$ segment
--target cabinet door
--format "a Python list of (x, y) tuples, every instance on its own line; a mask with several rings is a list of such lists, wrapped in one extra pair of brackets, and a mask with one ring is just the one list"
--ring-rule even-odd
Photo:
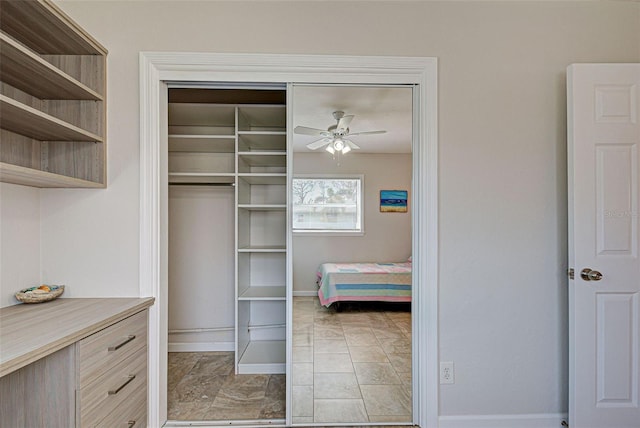
[(71, 345), (1, 378), (0, 379), (0, 427), (32, 427), (67, 428), (75, 426), (75, 345)]

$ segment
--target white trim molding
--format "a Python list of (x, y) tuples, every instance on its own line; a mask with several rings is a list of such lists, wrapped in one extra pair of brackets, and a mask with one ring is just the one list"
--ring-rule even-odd
[[(172, 52), (140, 52), (140, 296), (155, 296), (156, 304), (151, 308), (149, 331), (149, 427), (161, 427), (167, 420), (166, 374), (167, 332), (167, 174), (166, 131), (167, 83), (197, 84), (207, 82), (346, 84), (373, 84), (405, 85), (414, 87), (414, 118), (413, 171), (413, 317), (413, 423), (424, 428), (438, 427), (438, 215), (437, 58), (312, 55), (234, 54)], [(287, 406), (287, 421), (291, 421), (291, 406)]]
[(476, 415), (454, 416), (441, 416), (439, 419), (440, 423), (439, 428), (512, 428), (516, 427), (521, 428), (556, 428), (560, 427), (562, 422), (567, 420), (567, 413), (555, 413), (553, 414), (525, 414), (503, 415)]

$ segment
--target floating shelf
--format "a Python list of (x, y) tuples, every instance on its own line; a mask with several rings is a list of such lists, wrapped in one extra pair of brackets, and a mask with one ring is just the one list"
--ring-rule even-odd
[(4, 31), (38, 53), (80, 55), (106, 55), (108, 51), (63, 13), (60, 9), (51, 2), (37, 1), (2, 1), (2, 7), (0, 7), (0, 25)]
[(0, 80), (42, 99), (69, 100), (104, 100), (101, 95), (41, 58), (0, 31), (0, 51), (2, 51), (2, 60), (0, 64)]
[(15, 165), (4, 163), (0, 163), (0, 181), (8, 183), (43, 188), (102, 188), (106, 185), (99, 183), (70, 177)]
[(1, 157), (4, 162), (0, 181), (36, 187), (106, 187), (106, 170), (106, 64), (107, 50), (65, 14), (50, 0), (26, 0), (22, 1), (0, 0), (0, 82), (3, 87), (0, 96), (0, 128), (2, 132)]
[(102, 138), (90, 132), (75, 126), (0, 94), (0, 116), (2, 119), (1, 128), (38, 140), (45, 141), (69, 141), (102, 142)]

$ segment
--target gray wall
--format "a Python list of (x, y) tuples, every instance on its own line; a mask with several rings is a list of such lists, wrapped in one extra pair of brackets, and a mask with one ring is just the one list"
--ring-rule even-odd
[[(42, 190), (38, 196), (26, 188), (20, 196), (2, 189), (2, 205), (19, 200), (32, 207), (40, 204), (39, 225), (33, 221), (31, 234), (40, 233), (41, 243), (9, 241), (2, 235), (2, 278), (13, 277), (19, 267), (11, 263), (10, 252), (18, 251), (40, 264), (42, 281), (67, 283), (70, 296), (138, 295), (139, 211), (139, 184), (138, 51), (185, 51), (427, 56), (439, 57), (440, 277), (440, 358), (456, 364), (456, 384), (441, 386), (441, 415), (552, 413), (567, 411), (566, 172), (565, 68), (573, 62), (640, 62), (640, 5), (636, 2), (472, 2), (317, 2), (169, 1), (165, 2), (63, 1), (58, 4), (110, 50), (108, 89), (108, 190)], [(3, 219), (3, 232), (20, 223), (18, 218)], [(325, 31), (326, 22), (341, 31)], [(3, 283), (3, 305), (9, 292)]]

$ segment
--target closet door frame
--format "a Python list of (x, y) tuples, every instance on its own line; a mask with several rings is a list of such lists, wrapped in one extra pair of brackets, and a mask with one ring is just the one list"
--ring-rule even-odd
[[(187, 82), (194, 85), (205, 82), (347, 84), (361, 84), (414, 85), (413, 204), (412, 222), (413, 240), (413, 277), (412, 356), (413, 424), (425, 427), (437, 427), (439, 414), (438, 283), (438, 216), (437, 59), (432, 57), (391, 57), (357, 56), (190, 53), (181, 52), (140, 52), (140, 296), (153, 296), (157, 300), (150, 309), (149, 330), (149, 426), (163, 426), (167, 419), (167, 322), (168, 318), (167, 231), (168, 194), (167, 189), (167, 82)], [(287, 343), (287, 424), (291, 423), (291, 345)], [(292, 298), (291, 275), (288, 271), (287, 298)], [(288, 303), (287, 323), (290, 331), (292, 314)], [(288, 129), (289, 139), (292, 131)]]

